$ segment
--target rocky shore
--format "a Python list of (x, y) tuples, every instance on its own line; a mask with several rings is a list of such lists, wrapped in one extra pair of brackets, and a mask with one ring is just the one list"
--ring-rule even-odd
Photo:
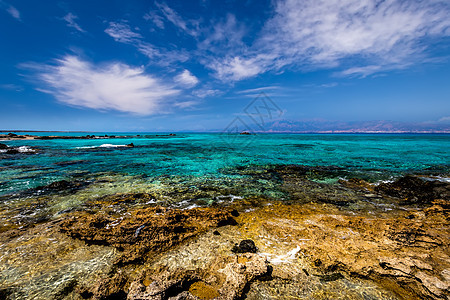
[[(57, 285), (43, 287), (35, 296), (44, 299), (299, 299), (450, 299), (450, 251), (448, 243), (450, 239), (450, 183), (445, 179), (429, 176), (408, 175), (391, 182), (376, 184), (362, 179), (352, 178), (331, 184), (323, 183), (322, 179), (333, 174), (345, 174), (344, 170), (333, 168), (317, 168), (298, 166), (274, 166), (270, 168), (245, 167), (234, 171), (261, 180), (276, 181), (286, 198), (282, 201), (263, 197), (251, 197), (186, 209), (162, 207), (153, 200), (155, 196), (145, 193), (115, 194), (92, 199), (84, 204), (83, 208), (26, 228), (15, 227), (0, 233), (3, 257), (0, 262), (14, 272), (24, 253), (38, 264), (54, 265), (52, 270), (40, 269), (23, 277), (23, 281), (11, 281), (0, 289), (0, 297), (13, 299), (24, 295), (27, 286), (33, 286), (41, 275), (66, 269), (68, 259), (79, 278), (63, 276)], [(61, 182), (46, 188), (50, 191), (68, 186), (77, 190), (85, 187), (77, 183)], [(4, 267), (0, 273), (5, 284)], [(59, 244), (44, 241), (57, 239)], [(49, 252), (50, 256), (37, 250)]]
[(168, 134), (163, 134), (147, 135), (143, 136), (139, 135), (98, 135), (90, 134), (83, 136), (72, 136), (54, 135), (50, 136), (42, 135), (17, 134), (13, 133), (6, 134), (0, 134), (0, 141), (17, 140), (62, 140), (60, 139), (66, 140), (70, 140), (74, 139), (76, 140), (99, 139), (112, 139), (125, 138), (130, 139), (128, 138), (151, 137), (172, 137), (177, 135), (172, 133)]

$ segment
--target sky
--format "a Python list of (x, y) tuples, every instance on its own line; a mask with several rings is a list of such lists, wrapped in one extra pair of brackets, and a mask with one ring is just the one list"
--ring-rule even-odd
[(277, 109), (266, 112), (265, 118), (289, 120), (323, 120), (348, 121), (388, 120), (406, 122), (450, 123), (450, 2), (446, 0), (270, 0), (236, 0), (142, 1), (134, 0), (62, 1), (0, 0), (0, 129), (119, 131), (204, 131), (225, 129), (238, 118), (253, 122), (248, 113), (248, 107), (261, 108), (257, 104), (261, 97)]

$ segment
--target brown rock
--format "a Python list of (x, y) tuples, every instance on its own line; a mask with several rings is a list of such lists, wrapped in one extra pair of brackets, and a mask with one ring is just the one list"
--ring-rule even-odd
[(85, 213), (79, 213), (61, 223), (60, 230), (75, 238), (83, 240), (91, 244), (110, 245), (116, 247), (122, 254), (119, 259), (118, 263), (123, 264), (145, 260), (147, 253), (161, 252), (179, 244), (186, 239), (205, 231), (210, 227), (214, 227), (233, 224), (236, 222), (231, 215), (231, 211), (207, 208), (197, 208), (189, 210), (179, 210), (157, 207), (152, 207), (141, 209), (137, 209), (122, 217), (113, 217), (99, 213), (93, 215)]

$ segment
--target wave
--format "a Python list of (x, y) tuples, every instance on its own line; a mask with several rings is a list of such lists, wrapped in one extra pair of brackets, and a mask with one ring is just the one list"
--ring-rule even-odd
[(86, 149), (103, 148), (116, 148), (129, 147), (126, 145), (121, 145), (107, 144), (103, 144), (99, 146), (90, 146), (80, 147), (76, 147), (76, 149)]
[(21, 146), (19, 147), (10, 147), (7, 149), (2, 149), (1, 148), (0, 153), (5, 153), (9, 150), (16, 150), (20, 153), (34, 153), (37, 151), (27, 146)]

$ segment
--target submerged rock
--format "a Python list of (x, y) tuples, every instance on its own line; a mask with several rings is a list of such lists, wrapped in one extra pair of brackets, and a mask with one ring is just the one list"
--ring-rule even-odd
[(387, 183), (382, 183), (375, 187), (375, 191), (390, 196), (402, 199), (404, 204), (414, 204), (418, 203), (427, 204), (431, 204), (432, 200), (439, 199), (450, 200), (450, 183), (445, 182), (425, 177), (413, 176), (405, 176), (395, 181)]
[(10, 148), (5, 144), (0, 143), (0, 150), (4, 150)]
[(210, 227), (215, 227), (236, 224), (229, 210), (198, 208), (187, 210), (180, 210), (157, 207), (150, 207), (131, 211), (123, 216), (114, 217), (102, 214), (77, 213), (69, 219), (62, 222), (60, 229), (74, 238), (80, 239), (90, 244), (110, 245), (116, 247), (121, 253), (118, 264), (144, 261), (149, 253), (157, 253), (169, 249), (187, 239), (205, 231)]

